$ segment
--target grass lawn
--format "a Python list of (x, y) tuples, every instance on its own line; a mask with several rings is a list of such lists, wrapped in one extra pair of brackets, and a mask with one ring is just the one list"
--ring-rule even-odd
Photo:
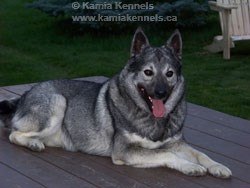
[[(110, 77), (119, 71), (124, 65), (129, 55), (130, 44), (133, 33), (129, 34), (111, 35), (105, 36), (88, 33), (81, 36), (74, 36), (70, 34), (73, 29), (61, 24), (58, 20), (36, 10), (28, 9), (24, 8), (24, 4), (31, 1), (19, 0), (1, 0), (0, 7), (0, 86), (27, 83), (59, 78), (72, 78), (99, 75)], [(187, 97), (188, 101), (220, 111), (244, 118), (250, 119), (250, 42), (242, 42), (236, 43), (236, 48), (232, 50), (232, 57), (230, 61), (223, 60), (221, 54), (211, 54), (202, 49), (212, 41), (214, 35), (220, 34), (219, 23), (196, 31), (182, 30), (184, 43), (183, 68), (185, 77), (187, 81)], [(154, 31), (147, 34), (153, 46), (162, 45), (170, 35), (169, 31), (156, 33)]]

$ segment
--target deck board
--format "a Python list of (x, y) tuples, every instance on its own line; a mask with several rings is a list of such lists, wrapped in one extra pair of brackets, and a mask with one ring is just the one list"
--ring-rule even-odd
[(1, 163), (5, 164), (12, 168), (17, 170), (20, 174), (24, 175), (46, 187), (83, 187), (81, 186), (88, 187), (96, 187), (86, 181), (71, 174), (67, 172), (63, 169), (57, 167), (52, 163), (48, 163), (33, 155), (28, 152), (26, 152), (21, 148), (7, 142), (0, 142), (0, 159)]
[(249, 148), (250, 138), (250, 134), (246, 132), (244, 132), (230, 128), (231, 127), (221, 126), (213, 122), (209, 122), (205, 120), (198, 117), (191, 116), (187, 116), (186, 121), (186, 125), (185, 127), (202, 132), (203, 133), (219, 138), (224, 140), (230, 142)]
[(10, 167), (5, 165), (5, 164), (0, 163), (0, 173), (1, 187), (11, 188), (24, 187), (40, 188), (44, 188), (44, 186), (40, 184), (21, 174), (15, 170), (10, 168)]
[[(118, 173), (120, 173), (132, 178), (136, 179), (138, 181), (148, 185), (151, 187), (167, 187), (165, 186), (172, 187), (195, 187), (193, 188), (204, 187), (197, 184), (185, 179), (185, 175), (183, 175), (180, 173), (176, 171), (164, 168), (153, 168), (149, 169), (137, 168), (126, 166), (121, 166), (113, 165), (110, 159), (97, 156), (93, 156), (87, 155), (88, 158), (94, 161), (99, 164), (103, 165), (109, 168)], [(178, 184), (175, 183), (178, 182)]]
[(94, 161), (86, 157), (86, 154), (78, 153), (67, 153), (60, 149), (50, 148), (46, 151), (41, 153), (34, 153), (34, 155), (40, 158), (49, 163), (52, 163), (58, 167), (63, 169), (68, 172), (72, 173), (73, 175), (81, 178), (86, 179), (90, 182), (100, 187), (111, 187), (115, 188), (119, 187), (123, 188), (132, 187), (142, 187), (146, 188), (147, 186), (125, 175), (120, 174), (104, 166), (100, 165)]
[(196, 145), (209, 150), (210, 151), (226, 156), (246, 164), (246, 165), (250, 165), (250, 160), (249, 155), (244, 155), (246, 154), (250, 154), (250, 149), (241, 146), (230, 142), (225, 141), (225, 140), (214, 137), (207, 134), (190, 129), (186, 128), (184, 128), (185, 136), (187, 140)]
[(238, 161), (231, 159), (226, 156), (225, 156), (209, 151), (206, 149), (200, 147), (194, 146), (196, 148), (200, 151), (201, 151), (207, 154), (214, 159), (215, 159), (219, 162), (224, 163), (222, 164), (229, 166), (233, 173), (233, 176), (240, 180), (249, 184), (250, 182), (250, 170), (249, 165), (247, 165)]
[[(228, 166), (233, 171), (233, 177), (229, 180), (218, 179), (208, 175), (204, 177), (188, 177), (176, 171), (165, 168), (139, 169), (127, 166), (121, 166), (113, 165), (111, 159), (106, 157), (92, 156), (87, 154), (68, 152), (58, 148), (48, 148), (43, 152), (39, 153), (33, 152), (25, 148), (11, 144), (8, 140), (9, 130), (5, 128), (0, 128), (0, 187), (6, 188), (13, 187), (94, 187), (150, 187), (158, 188), (167, 187), (185, 187), (200, 188), (204, 187), (219, 188), (250, 187), (250, 121), (239, 118), (194, 104), (188, 103), (188, 114), (184, 130), (186, 140), (196, 148), (212, 157), (214, 159)], [(8, 86), (0, 88), (0, 100), (11, 99), (9, 98), (17, 97), (29, 89), (34, 84), (24, 84), (26, 85)], [(107, 78), (104, 77), (95, 77), (86, 79), (101, 82)]]
[(4, 88), (0, 88), (0, 101), (12, 98), (17, 97), (19, 96), (15, 94), (3, 89)]
[(195, 104), (189, 103), (188, 104), (188, 115), (199, 117), (208, 121), (209, 122), (214, 122), (218, 124), (219, 125), (228, 127), (244, 132), (250, 133), (250, 131), (249, 120), (247, 120), (237, 117), (233, 116), (220, 112), (207, 108)]

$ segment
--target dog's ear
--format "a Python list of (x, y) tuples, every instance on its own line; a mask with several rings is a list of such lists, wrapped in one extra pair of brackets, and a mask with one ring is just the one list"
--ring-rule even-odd
[(149, 46), (149, 44), (148, 40), (146, 36), (141, 28), (142, 27), (138, 27), (134, 35), (132, 42), (130, 53), (131, 57), (141, 53), (142, 49), (146, 47), (147, 46)]
[(166, 44), (167, 47), (171, 48), (176, 56), (180, 59), (182, 58), (182, 38), (180, 33), (178, 29), (176, 29), (172, 35), (171, 35)]

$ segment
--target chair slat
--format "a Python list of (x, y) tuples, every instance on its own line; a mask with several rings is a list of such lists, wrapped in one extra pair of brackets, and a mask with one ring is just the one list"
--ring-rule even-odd
[[(236, 32), (237, 31), (238, 32), (237, 26), (236, 28), (235, 25), (233, 23), (234, 19), (233, 21), (233, 17), (231, 14), (231, 20), (229, 24), (229, 33), (230, 35)], [(232, 1), (228, 0), (218, 0), (220, 1), (217, 0), (217, 2), (227, 5), (230, 4), (232, 5), (232, 3), (229, 3)], [(223, 28), (223, 24), (226, 22), (224, 21), (223, 21), (222, 26)]]
[(242, 11), (243, 0), (236, 0), (236, 4), (238, 5), (238, 9), (237, 7), (236, 12), (238, 23), (239, 33), (240, 35), (244, 35), (245, 33), (245, 26), (243, 22), (244, 22), (243, 19), (243, 9)]
[[(233, 28), (231, 32), (229, 33), (235, 35), (240, 35), (240, 31), (239, 27), (240, 28), (239, 24), (238, 17), (237, 9), (233, 9), (232, 12), (231, 16), (231, 20), (232, 28)], [(224, 0), (224, 3), (231, 4), (235, 3), (233, 4), (235, 4), (236, 0), (232, 1), (228, 0)]]
[[(223, 23), (224, 23), (221, 12), (219, 12), (220, 22), (222, 34), (224, 32), (223, 29)], [(222, 5), (223, 1), (224, 0), (217, 0), (217, 3), (221, 3)]]
[(245, 14), (245, 19), (247, 26), (245, 27), (246, 29), (246, 34), (250, 35), (250, 0), (246, 0), (246, 5), (244, 6)]
[(246, 6), (247, 4), (247, 0), (242, 0), (241, 6), (242, 12), (242, 18), (244, 25), (243, 24), (244, 30), (243, 35), (246, 34), (248, 34), (249, 20), (248, 15), (247, 17), (248, 13), (248, 7)]

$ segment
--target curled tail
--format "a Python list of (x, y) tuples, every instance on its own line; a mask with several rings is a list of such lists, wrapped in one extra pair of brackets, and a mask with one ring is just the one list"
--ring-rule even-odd
[(10, 129), (11, 120), (16, 111), (18, 103), (20, 99), (18, 98), (14, 98), (16, 99), (8, 100), (0, 101), (0, 126), (9, 127)]

